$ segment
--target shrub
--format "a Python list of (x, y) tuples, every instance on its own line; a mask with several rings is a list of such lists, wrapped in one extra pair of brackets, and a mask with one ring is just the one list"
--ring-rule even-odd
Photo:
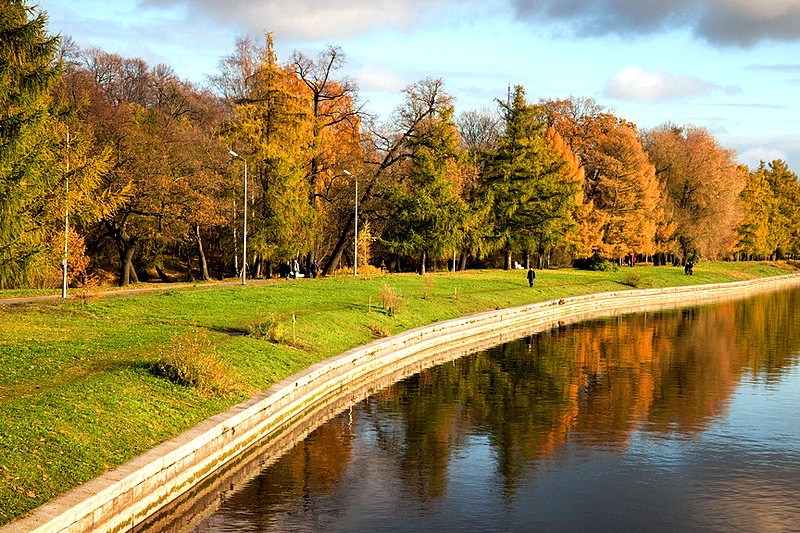
[(227, 369), (223, 363), (217, 359), (214, 348), (206, 334), (194, 331), (180, 335), (175, 335), (169, 344), (159, 350), (159, 357), (152, 369), (154, 373), (163, 377), (175, 384), (194, 388), (203, 395), (218, 394), (227, 394), (236, 389), (236, 385), (229, 375)]
[(596, 254), (588, 258), (580, 258), (575, 260), (573, 264), (574, 267), (581, 270), (598, 271), (617, 271), (619, 266), (615, 263)]
[(279, 343), (283, 341), (285, 337), (280, 317), (274, 313), (268, 316), (260, 319), (247, 327), (247, 335), (256, 339), (265, 340), (274, 343)]
[[(367, 264), (362, 265), (360, 264), (358, 268), (358, 278), (365, 279), (371, 279), (385, 275), (386, 273), (384, 269)], [(334, 276), (337, 277), (341, 276), (344, 277), (348, 276), (353, 277), (353, 267), (344, 267), (339, 269), (334, 272)]]
[(391, 336), (391, 332), (384, 326), (377, 323), (372, 323), (368, 325), (368, 328), (373, 335), (379, 338), (383, 338)]
[(635, 288), (639, 288), (642, 286), (641, 281), (641, 277), (638, 273), (634, 272), (628, 272), (625, 276), (622, 282), (625, 285)]
[(403, 304), (402, 295), (395, 289), (386, 284), (384, 284), (378, 294), (378, 300), (380, 301), (383, 308), (389, 316), (393, 316), (400, 311)]

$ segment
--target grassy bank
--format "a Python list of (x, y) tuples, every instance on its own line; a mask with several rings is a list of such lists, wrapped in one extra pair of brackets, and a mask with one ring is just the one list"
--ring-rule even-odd
[(74, 486), (95, 477), (314, 362), (381, 337), (413, 327), (470, 313), (593, 292), (731, 281), (788, 273), (785, 266), (759, 263), (708, 263), (697, 266), (693, 277), (684, 276), (681, 268), (641, 266), (615, 272), (539, 271), (534, 289), (528, 288), (524, 272), (476, 271), (427, 275), (395, 275), (363, 279), (344, 277), (310, 280), (252, 282), (247, 287), (203, 285), (125, 297), (84, 299), (57, 304), (0, 307), (0, 524), (8, 522)]

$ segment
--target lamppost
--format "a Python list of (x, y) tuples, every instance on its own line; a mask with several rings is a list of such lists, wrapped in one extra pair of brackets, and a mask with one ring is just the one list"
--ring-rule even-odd
[[(358, 276), (357, 275), (358, 255), (358, 182), (357, 177), (354, 177), (355, 183), (355, 193), (354, 216), (354, 277)], [(347, 170), (343, 170), (343, 173), (349, 176), (353, 175)]]
[(68, 255), (69, 219), (68, 214), (69, 188), (70, 154), (70, 135), (69, 128), (67, 125), (66, 138), (66, 146), (67, 150), (66, 167), (65, 180), (66, 184), (65, 191), (65, 235), (64, 246), (63, 265), (62, 288), (62, 298), (67, 299)]
[(229, 153), (232, 157), (241, 159), (244, 163), (244, 204), (243, 211), (243, 259), (241, 277), (241, 284), (246, 285), (247, 252), (247, 160), (234, 151), (229, 150)]

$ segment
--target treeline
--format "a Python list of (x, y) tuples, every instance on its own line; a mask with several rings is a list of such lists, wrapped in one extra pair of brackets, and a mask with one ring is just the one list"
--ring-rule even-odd
[[(0, 7), (0, 287), (58, 286), (66, 249), (70, 283), (79, 284), (113, 281), (123, 284), (155, 278), (169, 280), (235, 276), (245, 267), (249, 276), (272, 276), (289, 262), (307, 269), (318, 264), (325, 275), (354, 265), (355, 208), (358, 204), (358, 265), (424, 272), (427, 268), (567, 264), (577, 260), (652, 260), (659, 265), (701, 258), (782, 258), (800, 254), (800, 184), (784, 162), (762, 163), (755, 171), (736, 164), (736, 154), (722, 147), (706, 129), (668, 124), (645, 132), (591, 100), (579, 98), (531, 103), (519, 85), (496, 108), (458, 113), (441, 79), (424, 79), (405, 89), (403, 102), (386, 121), (371, 116), (359, 102), (356, 84), (340, 75), (345, 58), (339, 47), (329, 47), (313, 58), (296, 51), (286, 63), (277, 59), (269, 33), (262, 42), (242, 37), (204, 88), (181, 80), (170, 67), (76, 46), (71, 39), (48, 35), (45, 15), (17, 0)], [(247, 210), (247, 254), (245, 266), (242, 253), (245, 206)]]

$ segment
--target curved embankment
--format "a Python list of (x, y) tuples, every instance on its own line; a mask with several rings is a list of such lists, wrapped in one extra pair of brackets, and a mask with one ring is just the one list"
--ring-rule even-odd
[(344, 352), (310, 367), (273, 385), (270, 389), (211, 418), (171, 440), (44, 505), (26, 517), (1, 528), (0, 533), (23, 532), (92, 532), (180, 530), (213, 510), (225, 491), (254, 473), (336, 413), (385, 386), (428, 367), (523, 336), (565, 324), (603, 316), (609, 316), (737, 298), (784, 287), (800, 286), (800, 274), (721, 284), (625, 291), (587, 295), (476, 314), (421, 327)]

